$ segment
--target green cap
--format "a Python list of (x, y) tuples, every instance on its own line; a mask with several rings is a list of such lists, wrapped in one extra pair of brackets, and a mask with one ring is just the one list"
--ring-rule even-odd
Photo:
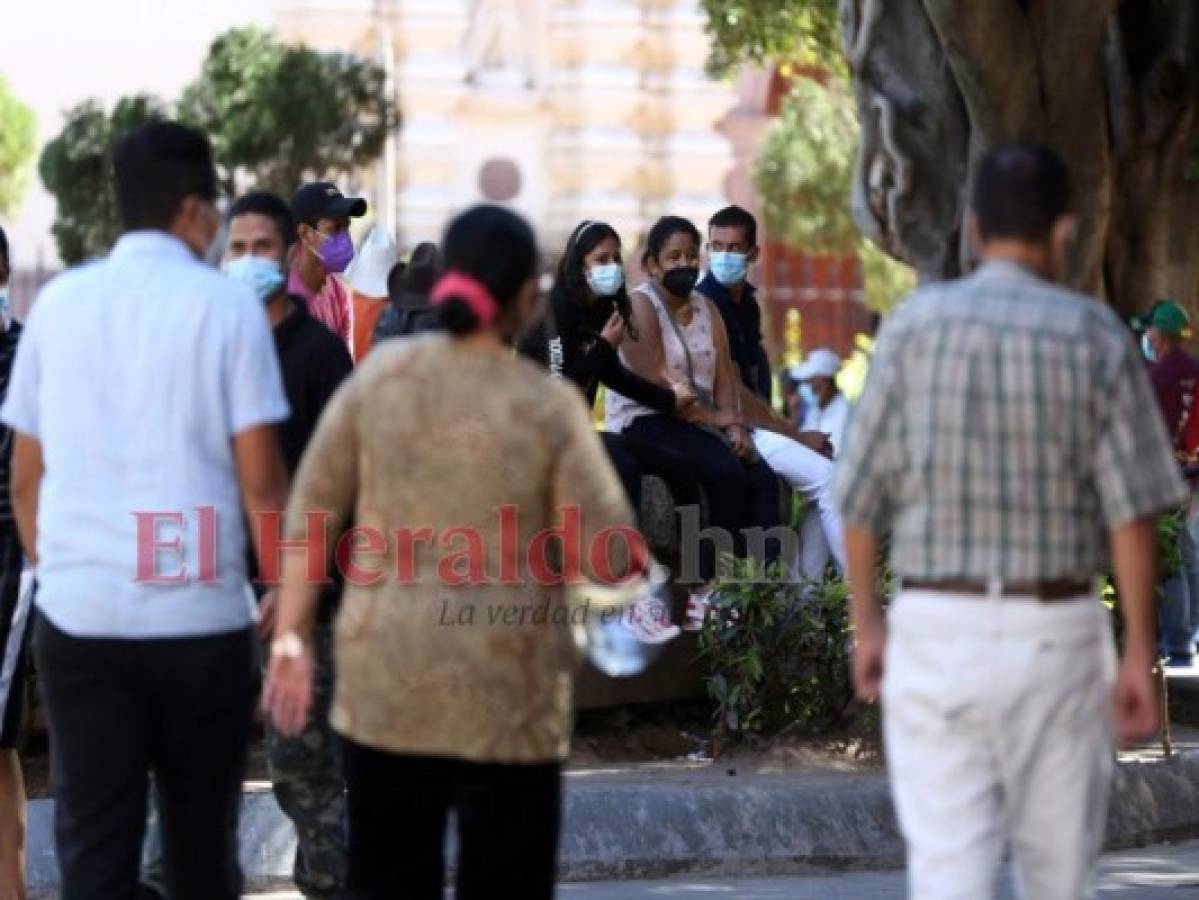
[(1190, 333), (1190, 323), (1189, 316), (1179, 303), (1171, 300), (1163, 300), (1155, 304), (1148, 315), (1132, 319), (1133, 328), (1141, 332), (1154, 328), (1165, 335), (1179, 337), (1188, 337)]

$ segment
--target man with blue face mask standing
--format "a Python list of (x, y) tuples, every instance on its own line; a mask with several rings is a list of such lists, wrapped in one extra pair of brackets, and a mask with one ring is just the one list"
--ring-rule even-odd
[(364, 216), (368, 206), (363, 198), (347, 198), (330, 182), (313, 182), (301, 186), (292, 197), (291, 212), (298, 229), (298, 243), (288, 282), (288, 291), (303, 298), (312, 317), (326, 326), (349, 347), (352, 333), (352, 307), (349, 293), (336, 276), (345, 272), (354, 256), (354, 248), (349, 232), (349, 219)]
[(252, 294), (203, 263), (219, 230), (216, 171), (206, 136), (178, 123), (158, 120), (122, 135), (112, 147), (112, 188), (124, 232), (107, 257), (72, 268), (44, 286), (26, 319), (0, 417), (13, 433), (11, 497), (22, 544), (39, 577), (33, 642), (41, 694), (54, 750), (55, 840), (63, 900), (135, 896), (151, 776), (162, 825), (166, 886), (173, 900), (238, 900), (240, 875), (232, 829), (238, 818), (255, 686), (251, 616), (245, 598), (247, 523), (278, 515), (287, 501), (287, 479), (274, 427), (289, 416), (265, 315)]
[[(279, 439), (288, 473), (293, 477), (326, 403), (353, 367), (347, 347), (309, 313), (303, 298), (288, 292), (285, 275), (290, 255), (306, 252), (297, 243), (296, 228), (285, 202), (269, 193), (250, 193), (237, 200), (230, 209), (227, 249), (222, 268), (230, 277), (248, 286), (264, 304), (274, 337), (291, 416), (279, 426)], [(344, 782), (338, 743), (329, 725), (329, 705), (332, 699), (333, 674), (331, 625), (340, 588), (334, 583), (323, 592), (314, 639), (317, 667), (314, 682), (314, 709), (304, 730), (295, 737), (284, 736), (267, 725), (267, 756), (274, 792), (281, 807), (295, 824), (298, 840), (293, 880), (307, 898), (338, 898), (344, 886), (346, 859)], [(265, 638), (273, 629), (274, 593), (265, 595), (260, 606), (259, 633)]]

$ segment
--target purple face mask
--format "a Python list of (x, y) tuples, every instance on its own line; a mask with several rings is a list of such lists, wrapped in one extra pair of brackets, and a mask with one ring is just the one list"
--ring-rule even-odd
[(342, 231), (334, 235), (326, 238), (316, 253), (325, 272), (331, 274), (341, 274), (346, 270), (354, 255), (354, 247), (348, 231)]

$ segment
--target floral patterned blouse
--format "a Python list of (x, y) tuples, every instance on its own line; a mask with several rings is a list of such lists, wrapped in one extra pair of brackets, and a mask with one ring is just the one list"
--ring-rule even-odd
[(287, 517), (288, 538), (304, 538), (313, 513), (327, 512), (326, 541), (335, 540), (347, 523), (358, 527), (355, 552), (336, 624), (336, 690), (331, 720), (336, 729), (358, 743), (386, 751), (494, 762), (544, 762), (565, 759), (569, 749), (575, 648), (565, 590), (552, 578), (564, 554), (546, 551), (546, 529), (566, 522), (565, 532), (577, 532), (584, 572), (591, 570), (593, 548), (606, 553), (617, 576), (627, 567), (626, 539), (634, 519), (577, 389), (504, 350), (468, 346), (440, 334), (390, 341), (377, 347), (330, 401), (300, 467)]

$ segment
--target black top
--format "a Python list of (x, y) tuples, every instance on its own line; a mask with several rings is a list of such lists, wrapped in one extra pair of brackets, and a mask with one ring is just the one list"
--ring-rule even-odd
[[(352, 361), (346, 346), (333, 332), (310, 315), (303, 297), (291, 295), (293, 309), (273, 330), (285, 393), (290, 409), (289, 418), (278, 426), (279, 441), (289, 475), (294, 478), (303, 454), (314, 432), (321, 414), (332, 395), (352, 370)], [(322, 592), (318, 609), (318, 620), (323, 623), (331, 621), (341, 591), (342, 579), (334, 567), (331, 582)], [(256, 563), (251, 552), (251, 575), (257, 575)]]
[(289, 474), (294, 476), (302, 456), (325, 406), (336, 389), (352, 370), (352, 361), (346, 346), (325, 326), (310, 315), (302, 298), (292, 295), (293, 310), (273, 330), (282, 374), (284, 390), (291, 412), (289, 418), (279, 426), (279, 439)]
[[(13, 430), (0, 423), (0, 526), (12, 526), (15, 522), (10, 490), (10, 478)], [(0, 334), (0, 405), (5, 399), (22, 327), (18, 322), (10, 319), (10, 327)]]
[(556, 289), (551, 294), (547, 314), (521, 338), (517, 348), (522, 354), (550, 369), (551, 373), (575, 382), (594, 405), (599, 384), (660, 413), (671, 414), (676, 409), (673, 391), (641, 377), (624, 366), (614, 348), (599, 334), (616, 309), (613, 298), (599, 298), (587, 308), (568, 297), (566, 291)]
[(761, 326), (761, 313), (754, 287), (746, 282), (739, 302), (734, 300), (730, 291), (709, 272), (695, 289), (713, 301), (720, 312), (728, 338), (732, 360), (737, 364), (743, 381), (748, 388), (762, 396), (767, 402), (771, 403), (773, 386), (769, 361), (764, 347)]

